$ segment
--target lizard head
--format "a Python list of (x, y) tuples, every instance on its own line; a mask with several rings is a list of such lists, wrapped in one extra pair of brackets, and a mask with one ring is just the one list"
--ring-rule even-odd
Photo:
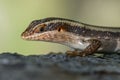
[[(72, 30), (72, 27), (73, 29), (76, 28), (76, 27), (73, 28), (72, 26), (70, 30), (70, 28), (71, 24), (73, 26), (79, 24), (77, 23), (78, 22), (74, 23), (75, 21), (70, 20), (61, 18), (44, 18), (46, 19), (36, 20), (32, 21), (25, 31), (21, 34), (22, 38), (26, 40), (32, 40), (39, 41), (43, 41), (54, 42), (61, 43), (65, 44), (63, 43), (74, 41), (74, 36), (76, 36), (72, 33), (70, 32), (73, 31), (75, 30)], [(72, 21), (73, 23), (71, 23)]]

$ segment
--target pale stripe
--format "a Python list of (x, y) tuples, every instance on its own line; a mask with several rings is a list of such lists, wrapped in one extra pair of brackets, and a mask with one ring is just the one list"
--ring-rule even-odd
[(59, 22), (60, 23), (65, 23), (71, 26), (85, 27), (93, 30), (95, 30), (99, 31), (97, 30), (102, 31), (107, 31), (116, 32), (120, 32), (120, 28), (119, 27), (115, 28), (116, 27), (111, 27), (97, 26), (91, 25), (78, 22), (66, 20), (61, 20), (57, 19), (59, 20), (53, 20), (39, 24), (34, 27), (34, 28), (40, 25), (45, 24), (47, 25), (51, 23), (55, 23), (54, 24)]

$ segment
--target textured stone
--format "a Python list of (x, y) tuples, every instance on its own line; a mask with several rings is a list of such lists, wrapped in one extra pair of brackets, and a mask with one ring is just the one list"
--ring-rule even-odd
[(118, 54), (108, 54), (101, 56), (94, 56), (92, 55), (84, 57), (78, 57), (80, 56), (74, 57), (69, 57), (64, 54), (60, 53), (52, 53), (45, 55), (34, 55), (26, 56), (20, 55), (16, 53), (12, 54), (13, 53), (3, 53), (1, 54), (0, 55), (0, 80), (120, 80), (120, 55)]

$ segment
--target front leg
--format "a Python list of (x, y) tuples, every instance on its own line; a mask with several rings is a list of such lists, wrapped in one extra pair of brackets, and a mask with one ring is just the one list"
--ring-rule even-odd
[(98, 49), (101, 45), (101, 41), (100, 41), (96, 39), (90, 39), (86, 41), (90, 43), (90, 45), (88, 46), (82, 51), (77, 50), (73, 51), (68, 51), (65, 53), (69, 56), (86, 56), (92, 54), (98, 50)]

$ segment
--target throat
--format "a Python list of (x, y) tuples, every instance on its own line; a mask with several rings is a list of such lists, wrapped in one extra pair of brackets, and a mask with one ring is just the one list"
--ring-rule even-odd
[(65, 45), (70, 47), (74, 49), (83, 50), (90, 44), (87, 42), (76, 41), (75, 43), (66, 43)]

